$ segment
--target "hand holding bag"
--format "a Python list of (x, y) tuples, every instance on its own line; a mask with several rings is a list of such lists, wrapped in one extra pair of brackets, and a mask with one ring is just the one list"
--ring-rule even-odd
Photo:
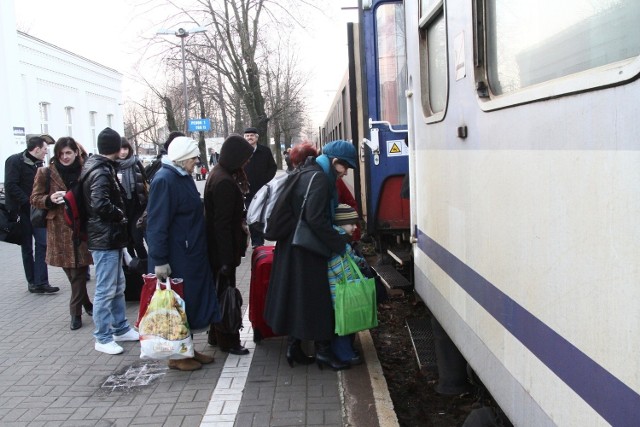
[(139, 326), (141, 350), (140, 359), (178, 359), (194, 357), (194, 349), (190, 330), (185, 311), (185, 302), (176, 292), (171, 289), (171, 284), (169, 280), (164, 283), (165, 289), (161, 288), (160, 283), (156, 282), (156, 289)]
[(332, 254), (332, 252), (317, 236), (308, 224), (303, 218), (304, 210), (309, 191), (314, 178), (320, 172), (316, 172), (310, 180), (305, 194), (297, 224), (294, 233), (292, 242), (292, 246), (300, 247), (328, 259)]
[[(34, 228), (45, 228), (47, 225), (46, 217), (48, 213), (48, 209), (41, 209), (30, 206), (30, 219), (31, 223)], [(49, 168), (47, 166), (46, 171), (46, 176), (45, 193), (48, 195), (50, 191), (50, 177), (51, 173)]]
[(349, 264), (353, 279), (348, 278), (343, 266), (343, 273), (340, 281), (336, 284), (335, 293), (335, 333), (340, 336), (348, 335), (360, 331), (372, 328), (378, 325), (376, 301), (376, 290), (375, 279), (365, 278), (351, 256), (347, 254), (345, 257)]

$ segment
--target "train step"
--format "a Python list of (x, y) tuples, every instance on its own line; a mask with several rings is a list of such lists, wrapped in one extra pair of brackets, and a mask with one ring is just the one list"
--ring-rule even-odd
[(409, 288), (413, 285), (400, 273), (391, 265), (379, 265), (372, 268), (377, 272), (385, 286), (390, 289), (404, 289)]
[(387, 253), (397, 262), (401, 265), (405, 265), (405, 263), (411, 262), (411, 258), (412, 254), (410, 250), (391, 249), (387, 249)]
[(419, 367), (431, 369), (436, 367), (436, 359), (433, 333), (432, 331), (430, 317), (424, 318), (407, 318), (406, 323), (414, 349)]

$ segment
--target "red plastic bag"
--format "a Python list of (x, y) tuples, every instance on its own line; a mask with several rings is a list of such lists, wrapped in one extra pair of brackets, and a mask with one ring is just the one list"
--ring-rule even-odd
[[(144, 315), (156, 289), (157, 279), (155, 274), (146, 274), (142, 276), (144, 280), (144, 284), (141, 291), (139, 313), (135, 325), (138, 329), (141, 320)], [(180, 297), (184, 299), (183, 279), (179, 278), (171, 278), (171, 289), (175, 291)], [(165, 286), (161, 283), (160, 285), (161, 289), (165, 289)]]

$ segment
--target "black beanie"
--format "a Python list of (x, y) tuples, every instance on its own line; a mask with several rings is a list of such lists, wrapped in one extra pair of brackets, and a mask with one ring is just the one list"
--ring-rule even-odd
[(99, 154), (108, 155), (116, 153), (120, 151), (121, 147), (121, 138), (119, 134), (114, 130), (108, 127), (100, 132), (97, 138), (97, 145)]

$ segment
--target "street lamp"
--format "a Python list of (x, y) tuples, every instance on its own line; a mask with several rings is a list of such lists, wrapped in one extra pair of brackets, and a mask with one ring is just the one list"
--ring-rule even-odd
[(206, 28), (199, 27), (188, 30), (183, 29), (185, 28), (180, 28), (174, 32), (170, 30), (161, 30), (157, 32), (157, 35), (175, 35), (181, 39), (182, 64), (183, 74), (184, 106), (185, 112), (185, 135), (188, 131), (188, 106), (187, 83), (186, 76), (185, 53), (185, 38), (189, 35), (202, 32), (206, 32)]

